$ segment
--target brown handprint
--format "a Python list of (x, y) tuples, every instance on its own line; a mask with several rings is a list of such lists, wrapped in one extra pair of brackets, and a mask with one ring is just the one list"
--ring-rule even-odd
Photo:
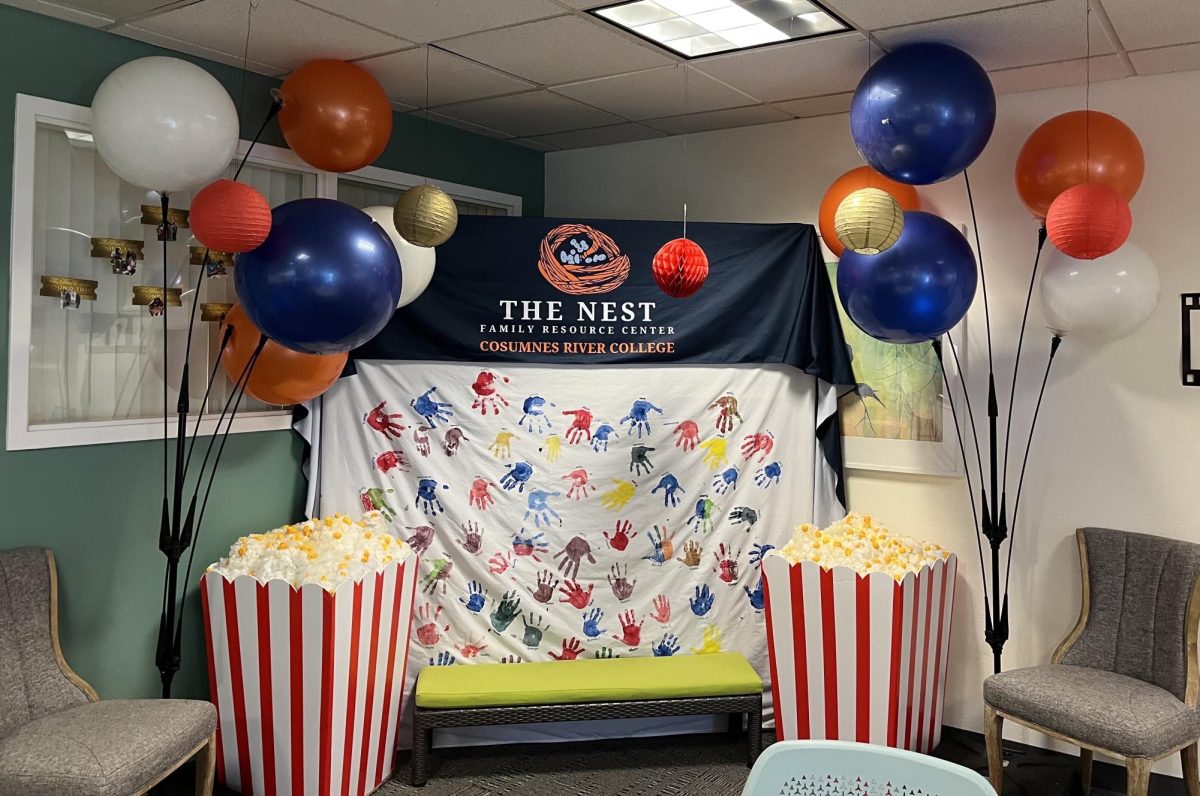
[(429, 526), (419, 526), (415, 527), (407, 527), (407, 530), (414, 531), (413, 535), (409, 536), (406, 541), (410, 548), (419, 555), (423, 555), (428, 550), (434, 539), (434, 529)]
[(619, 601), (623, 602), (629, 599), (633, 592), (637, 582), (636, 578), (631, 582), (627, 579), (628, 569), (627, 564), (623, 567), (621, 563), (617, 563), (612, 566), (608, 581), (613, 592)]
[(589, 563), (594, 564), (595, 560), (589, 543), (582, 536), (574, 536), (563, 549), (553, 555), (555, 559), (560, 559), (558, 564), (560, 572), (570, 579), (577, 579), (582, 559), (586, 557)]
[(667, 624), (671, 616), (671, 608), (669, 599), (666, 595), (660, 594), (651, 601), (654, 611), (651, 615), (655, 620), (661, 624)]
[(414, 442), (419, 454), (423, 457), (428, 457), (430, 450), (430, 440), (426, 432), (432, 429), (424, 425), (419, 425), (414, 429), (413, 436)]
[(445, 437), (443, 443), (443, 450), (447, 457), (453, 457), (457, 452), (462, 442), (470, 442), (461, 429), (457, 427), (452, 427), (446, 431)]
[(696, 540), (689, 540), (683, 545), (682, 554), (678, 559), (688, 567), (695, 570), (700, 564), (703, 551), (701, 546)]
[(460, 526), (463, 533), (463, 538), (459, 540), (459, 544), (469, 553), (473, 554), (477, 554), (481, 551), (483, 530), (475, 521), (466, 521)]
[(734, 417), (741, 423), (742, 419), (738, 411), (738, 399), (730, 393), (718, 398), (709, 406), (707, 410), (720, 409), (716, 422), (716, 428), (719, 433), (726, 433), (732, 429), (734, 424)]
[(539, 573), (537, 580), (537, 589), (527, 588), (533, 596), (536, 601), (543, 604), (549, 603), (553, 596), (554, 590), (557, 586), (559, 581), (550, 570), (544, 570)]

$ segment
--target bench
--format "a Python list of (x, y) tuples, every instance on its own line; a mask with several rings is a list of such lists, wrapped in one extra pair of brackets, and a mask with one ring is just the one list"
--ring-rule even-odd
[(736, 652), (715, 654), (538, 662), (533, 663), (432, 666), (421, 670), (415, 690), (414, 731), (411, 778), (415, 787), (427, 783), (433, 728), (714, 714), (729, 714), (731, 730), (741, 731), (743, 713), (747, 720), (747, 766), (752, 766), (762, 747), (762, 680), (744, 657)]

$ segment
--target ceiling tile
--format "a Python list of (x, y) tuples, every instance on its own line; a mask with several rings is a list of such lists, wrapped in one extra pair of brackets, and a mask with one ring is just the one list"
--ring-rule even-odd
[(1195, 0), (1154, 0), (1152, 9), (1147, 9), (1147, 0), (1104, 0), (1103, 5), (1123, 46), (1129, 50), (1143, 49), (1175, 44), (1200, 42), (1200, 3)]
[(584, 10), (598, 8), (603, 6), (612, 5), (620, 0), (559, 0), (564, 5), (575, 9)]
[[(110, 29), (113, 33), (168, 49), (188, 53), (239, 68), (243, 66), (243, 55), (241, 51), (235, 53), (215, 50), (176, 38), (143, 29), (131, 24), (126, 24)], [(277, 75), (289, 71), (280, 65), (270, 64), (252, 58), (245, 64), (250, 71), (268, 75)]]
[[(404, 48), (408, 42), (313, 8), (293, 0), (260, 0), (251, 15), (250, 56), (258, 61), (277, 65), (290, 70), (311, 59), (323, 57), (351, 59)], [(247, 0), (205, 0), (199, 3), (144, 19), (134, 24), (135, 28), (167, 36), (218, 52), (238, 56), (239, 62), (245, 44), (248, 6)]]
[(549, 0), (398, 0), (302, 0), (308, 4), (340, 15), (401, 38), (423, 43), (568, 13), (565, 9)]
[(1193, 43), (1162, 48), (1133, 52), (1129, 55), (1138, 74), (1152, 74), (1200, 69), (1200, 43)]
[(624, 120), (610, 114), (544, 90), (442, 106), (436, 111), (439, 115), (524, 137), (534, 137), (544, 134), (613, 124)]
[(863, 36), (854, 33), (799, 41), (758, 49), (707, 58), (695, 64), (696, 70), (711, 76), (764, 102), (781, 101), (802, 97), (830, 94), (853, 90), (867, 65), (867, 43)]
[[(434, 106), (535, 89), (533, 84), (431, 46), (428, 50), (430, 79), (428, 86), (430, 105)], [(418, 47), (407, 50), (366, 59), (357, 62), (378, 78), (392, 99), (417, 107), (425, 107), (427, 48)]]
[(882, 2), (878, 0), (821, 0), (825, 6), (848, 22), (865, 31), (874, 31), (884, 28), (1020, 5), (1030, 2), (1030, 0), (955, 0), (950, 4), (943, 0), (907, 0), (903, 2)]
[(1005, 94), (1076, 85), (1082, 86), (1087, 82), (1099, 82), (1119, 79), (1129, 76), (1127, 69), (1117, 54), (1090, 58), (1090, 69), (1087, 58), (994, 71), (989, 75), (997, 94)]
[(636, 120), (743, 106), (753, 101), (750, 97), (726, 86), (689, 67), (686, 79), (686, 100), (684, 66), (676, 65), (651, 70), (555, 87), (555, 91), (627, 118)]
[(58, 4), (41, 0), (2, 0), (2, 4), (29, 11), (53, 17), (81, 25), (96, 28), (112, 24), (114, 20), (111, 16), (83, 11)]
[(774, 106), (796, 117), (808, 117), (849, 112), (853, 92), (843, 93), (813, 97), (774, 103)]
[[(1049, 0), (1045, 2), (879, 31), (875, 38), (890, 50), (907, 43), (934, 41), (954, 45), (968, 52), (988, 71), (1081, 58), (1087, 54), (1087, 41), (1084, 34), (1084, 5), (1078, 0)], [(1090, 15), (1091, 54), (1098, 55), (1113, 53), (1115, 49), (1095, 15)]]
[(511, 139), (512, 143), (541, 152), (546, 152), (557, 151), (557, 148), (542, 143), (531, 139), (519, 138)]
[(791, 116), (769, 105), (757, 105), (742, 108), (728, 109), (689, 115), (650, 120), (646, 121), (645, 125), (671, 135), (678, 135), (719, 129), (739, 127), (790, 120)]
[[(459, 119), (442, 115), (435, 111), (430, 111), (428, 115), (430, 120), (489, 137), (508, 139), (514, 137), (510, 133)], [(413, 114), (416, 118), (424, 118), (424, 112), (419, 111)]]
[(566, 16), (466, 36), (441, 43), (444, 48), (510, 73), (544, 85), (565, 83), (671, 64), (672, 60), (651, 45), (638, 42), (612, 31), (603, 21)]
[(556, 149), (568, 149), (608, 145), (662, 137), (662, 132), (634, 123), (623, 124), (537, 136), (536, 141)]

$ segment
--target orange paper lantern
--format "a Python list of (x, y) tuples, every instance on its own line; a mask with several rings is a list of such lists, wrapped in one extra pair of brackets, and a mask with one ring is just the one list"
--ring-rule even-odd
[(698, 291), (707, 279), (709, 268), (707, 256), (699, 245), (687, 238), (677, 238), (663, 245), (654, 256), (652, 263), (652, 270), (654, 278), (659, 287), (668, 295), (677, 298), (689, 297)]
[(1049, 239), (1060, 251), (1074, 258), (1091, 260), (1112, 253), (1122, 246), (1130, 234), (1132, 218), (1128, 203), (1114, 188), (1098, 183), (1084, 183), (1065, 190), (1050, 204), (1046, 219), (1046, 226)]
[(826, 191), (819, 206), (819, 228), (822, 239), (836, 257), (840, 257), (845, 247), (837, 236), (835, 226), (835, 216), (839, 206), (853, 192), (867, 188), (877, 188), (889, 194), (904, 211), (920, 210), (919, 196), (913, 186), (896, 182), (866, 166), (862, 166), (844, 173), (833, 182)]
[(190, 208), (189, 221), (193, 234), (205, 246), (216, 251), (235, 253), (247, 252), (256, 248), (266, 239), (271, 227), (271, 209), (265, 197), (259, 192), (246, 184), (226, 179), (211, 183), (196, 194)]

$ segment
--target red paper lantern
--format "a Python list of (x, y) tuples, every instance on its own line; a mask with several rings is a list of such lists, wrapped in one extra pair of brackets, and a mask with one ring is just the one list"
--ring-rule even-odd
[(1113, 188), (1100, 183), (1083, 183), (1064, 190), (1050, 205), (1046, 218), (1046, 226), (1049, 239), (1060, 251), (1074, 258), (1091, 260), (1115, 252), (1129, 238), (1132, 222), (1131, 212), (1126, 200)]
[(217, 251), (235, 253), (247, 252), (256, 248), (265, 240), (270, 230), (272, 221), (270, 205), (262, 194), (246, 184), (222, 178), (210, 184), (198, 192), (192, 201), (189, 216), (191, 231), (204, 246)]
[(676, 298), (689, 297), (698, 291), (708, 276), (709, 268), (707, 256), (699, 245), (687, 238), (677, 238), (663, 245), (655, 255), (652, 262), (652, 270), (655, 281), (666, 294)]

